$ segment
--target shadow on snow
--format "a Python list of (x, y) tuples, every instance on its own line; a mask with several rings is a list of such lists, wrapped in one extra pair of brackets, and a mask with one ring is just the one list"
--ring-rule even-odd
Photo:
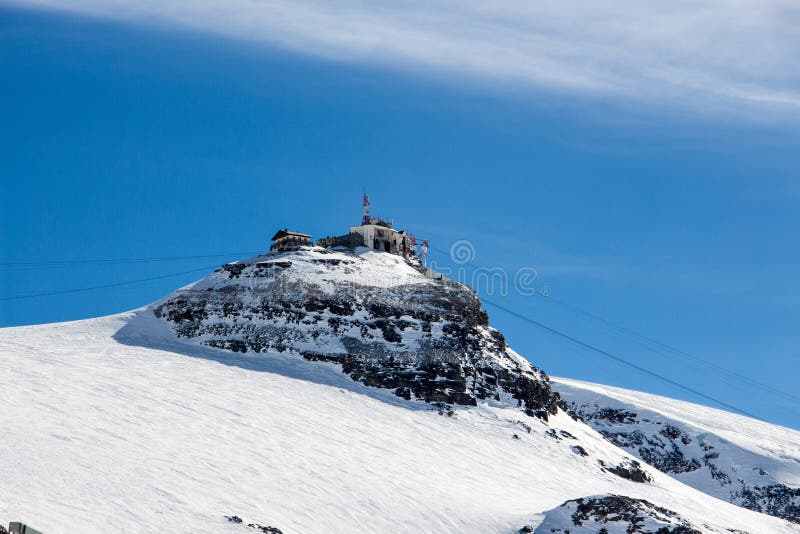
[(354, 393), (364, 395), (389, 404), (411, 410), (437, 410), (435, 406), (420, 400), (407, 401), (397, 396), (390, 390), (370, 387), (354, 380), (342, 371), (341, 366), (335, 363), (305, 360), (302, 356), (292, 352), (276, 353), (238, 353), (191, 343), (177, 338), (167, 324), (157, 318), (149, 308), (133, 312), (124, 325), (113, 335), (113, 339), (123, 345), (159, 350), (212, 361), (225, 365), (237, 367), (245, 370), (275, 374), (294, 379), (308, 381), (325, 386), (334, 387)]

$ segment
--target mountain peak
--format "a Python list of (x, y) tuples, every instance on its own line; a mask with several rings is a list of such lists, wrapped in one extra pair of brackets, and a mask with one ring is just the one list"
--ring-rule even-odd
[(488, 317), (473, 289), (432, 273), (416, 259), (364, 248), (335, 250), (317, 247), (296, 247), (290, 251), (276, 252), (225, 265), (208, 277), (167, 297), (152, 307), (156, 316), (168, 323), (179, 337), (207, 346), (239, 352), (272, 353), (295, 353), (308, 360), (334, 362), (355, 380), (374, 387), (388, 388), (401, 398), (451, 405), (476, 405), (481, 401), (521, 407), (529, 415), (545, 419), (556, 412), (560, 399), (551, 389), (547, 376), (509, 348), (503, 335), (489, 325)]

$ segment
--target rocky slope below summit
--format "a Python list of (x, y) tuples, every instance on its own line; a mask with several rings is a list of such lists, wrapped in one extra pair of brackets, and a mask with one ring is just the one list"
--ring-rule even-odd
[(559, 378), (554, 380), (554, 387), (583, 421), (598, 431), (610, 441), (657, 469), (708, 494), (752, 510), (800, 523), (800, 432), (706, 407), (632, 391)]
[(224, 266), (209, 277), (164, 299), (153, 308), (156, 315), (170, 324), (179, 337), (208, 346), (239, 352), (294, 352), (309, 360), (333, 362), (354, 379), (370, 386), (392, 389), (398, 397), (448, 405), (476, 405), (480, 400), (521, 407), (525, 413), (545, 420), (556, 412), (560, 397), (551, 390), (547, 376), (508, 348), (502, 333), (489, 326), (487, 315), (475, 293), (466, 286), (446, 279), (430, 279), (418, 262), (393, 255), (362, 250), (358, 254), (306, 246), (294, 252), (266, 255)]

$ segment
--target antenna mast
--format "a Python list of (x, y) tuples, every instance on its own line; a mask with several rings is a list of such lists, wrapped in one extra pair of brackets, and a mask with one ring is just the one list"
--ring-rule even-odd
[(363, 213), (362, 224), (365, 225), (369, 224), (370, 220), (369, 213), (370, 204), (369, 202), (369, 198), (366, 192), (366, 188), (364, 188), (363, 201)]

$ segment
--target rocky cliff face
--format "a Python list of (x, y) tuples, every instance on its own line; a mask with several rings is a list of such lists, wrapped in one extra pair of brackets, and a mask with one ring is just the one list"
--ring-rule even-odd
[(800, 523), (800, 489), (786, 484), (786, 480), (796, 480), (800, 470), (790, 451), (776, 450), (774, 455), (756, 453), (753, 449), (729, 441), (714, 432), (630, 402), (623, 402), (611, 397), (589, 392), (576, 386), (559, 383), (557, 388), (575, 413), (614, 444), (659, 470), (704, 492), (748, 509)]
[(291, 352), (309, 359), (336, 363), (355, 380), (374, 387), (389, 388), (400, 397), (445, 405), (475, 405), (480, 401), (517, 405), (529, 415), (546, 420), (559, 407), (560, 397), (552, 391), (547, 376), (511, 350), (500, 332), (489, 326), (488, 317), (475, 293), (467, 287), (446, 279), (432, 280), (415, 260), (364, 250), (354, 253), (309, 247), (292, 252), (271, 254), (223, 266), (211, 276), (164, 299), (153, 308), (157, 316), (170, 324), (178, 336), (205, 345), (238, 352)]

